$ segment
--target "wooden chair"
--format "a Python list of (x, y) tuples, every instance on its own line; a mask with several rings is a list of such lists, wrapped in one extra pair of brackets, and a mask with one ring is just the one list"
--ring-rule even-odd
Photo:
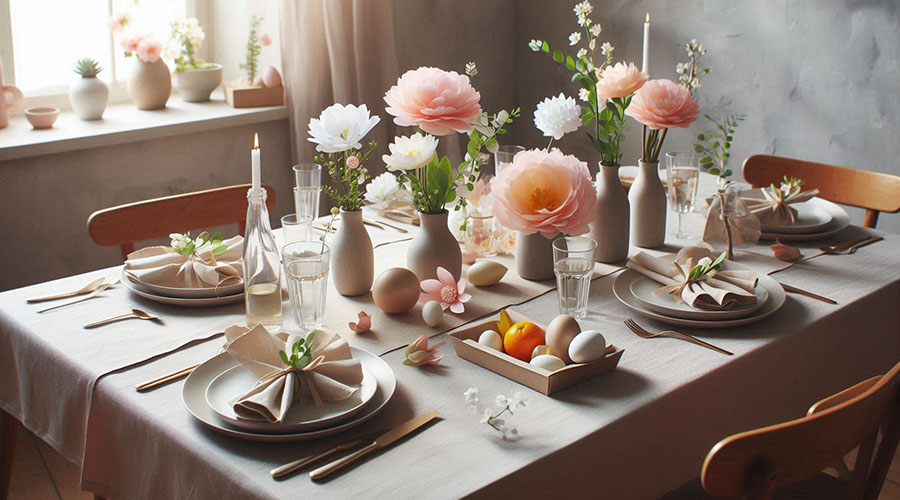
[(864, 221), (864, 227), (876, 228), (879, 212), (895, 213), (900, 211), (900, 176), (781, 157), (766, 155), (753, 155), (746, 159), (743, 165), (744, 179), (756, 188), (780, 183), (785, 175), (803, 179), (805, 188), (819, 189), (821, 198), (838, 203), (867, 209)]
[[(703, 465), (701, 480), (706, 493), (718, 498), (743, 496), (749, 499), (770, 499), (775, 489), (809, 478), (837, 462), (849, 477), (849, 499), (876, 500), (900, 440), (900, 362), (888, 374), (871, 378), (814, 404), (805, 417), (772, 426), (740, 433), (722, 440), (711, 449)], [(851, 473), (843, 464), (843, 457), (858, 446), (854, 469)], [(877, 442), (879, 430), (883, 432), (881, 440)]]
[[(94, 241), (103, 246), (120, 245), (123, 261), (134, 249), (134, 242), (165, 236), (171, 233), (238, 223), (239, 234), (244, 235), (248, 203), (246, 197), (250, 184), (238, 185), (176, 195), (136, 202), (100, 210), (91, 214), (87, 221), (88, 232)], [(272, 212), (276, 203), (276, 195), (272, 187), (264, 184), (264, 188), (267, 192), (267, 207)]]

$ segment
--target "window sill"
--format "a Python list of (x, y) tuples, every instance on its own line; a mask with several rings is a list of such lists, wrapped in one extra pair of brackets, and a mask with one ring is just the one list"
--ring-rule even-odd
[(188, 103), (176, 96), (171, 96), (165, 109), (152, 111), (139, 110), (131, 103), (112, 104), (106, 110), (102, 120), (92, 121), (82, 121), (71, 111), (62, 111), (52, 129), (34, 131), (24, 115), (12, 116), (8, 127), (0, 130), (0, 161), (8, 160), (163, 138), (176, 135), (219, 129), (234, 126), (284, 119), (289, 115), (285, 106), (258, 108), (234, 108), (224, 102), (223, 95), (220, 91), (213, 94), (212, 101), (204, 103)]

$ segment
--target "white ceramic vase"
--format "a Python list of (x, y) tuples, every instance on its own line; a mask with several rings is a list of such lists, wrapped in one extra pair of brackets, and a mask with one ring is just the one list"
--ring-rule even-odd
[(639, 161), (639, 172), (629, 191), (630, 212), (631, 240), (634, 245), (644, 248), (654, 248), (663, 246), (665, 239), (667, 204), (666, 193), (659, 178), (658, 169), (659, 162), (647, 162)]
[(362, 210), (350, 211), (341, 210), (341, 220), (334, 238), (331, 242), (331, 270), (334, 284), (338, 292), (344, 296), (359, 296), (369, 292), (372, 286), (374, 278), (374, 254), (372, 242), (363, 223)]
[(414, 272), (420, 281), (435, 278), (437, 267), (442, 267), (448, 270), (456, 281), (460, 279), (462, 267), (462, 254), (459, 244), (448, 227), (448, 212), (445, 210), (438, 214), (419, 214), (420, 220), (420, 229), (411, 242), (407, 254), (407, 267)]
[(171, 93), (171, 76), (168, 68), (161, 58), (151, 64), (138, 59), (135, 65), (128, 83), (128, 91), (129, 95), (138, 108), (142, 110), (164, 109)]
[(76, 80), (71, 86), (69, 92), (69, 97), (71, 105), (74, 111), (79, 118), (86, 121), (103, 119), (101, 118), (107, 106), (109, 97), (109, 90), (106, 84), (95, 76), (93, 77), (83, 77)]
[(590, 237), (597, 242), (596, 261), (607, 263), (620, 262), (627, 258), (629, 246), (629, 219), (630, 215), (629, 200), (618, 176), (619, 166), (606, 166), (600, 163), (596, 186), (597, 195), (596, 212), (594, 219), (590, 225)]
[(204, 102), (209, 101), (211, 92), (217, 88), (221, 82), (222, 78), (222, 64), (214, 64), (212, 68), (199, 69), (177, 72), (175, 74), (175, 86), (185, 101), (192, 102)]
[(519, 231), (516, 238), (515, 259), (517, 272), (522, 279), (533, 280), (545, 280), (554, 278), (554, 268), (552, 244), (555, 239), (565, 236), (560, 233), (552, 238), (547, 238), (539, 233), (527, 234)]

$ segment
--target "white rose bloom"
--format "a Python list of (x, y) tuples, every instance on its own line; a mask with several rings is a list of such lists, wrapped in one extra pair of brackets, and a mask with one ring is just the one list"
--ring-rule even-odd
[(323, 110), (319, 117), (311, 119), (308, 126), (309, 141), (317, 144), (316, 150), (325, 153), (340, 153), (352, 148), (362, 149), (361, 139), (381, 120), (378, 116), (371, 116), (366, 104), (360, 106), (335, 104)]
[(383, 155), (382, 159), (386, 163), (388, 171), (406, 171), (420, 168), (431, 161), (435, 153), (438, 143), (438, 139), (429, 134), (422, 135), (416, 134), (409, 136), (400, 136), (396, 137), (393, 143), (389, 144), (390, 155)]
[(565, 134), (576, 130), (581, 126), (580, 109), (575, 100), (560, 93), (558, 97), (547, 98), (537, 105), (537, 109), (534, 113), (534, 122), (536, 127), (546, 136), (552, 137), (557, 140), (561, 139)]

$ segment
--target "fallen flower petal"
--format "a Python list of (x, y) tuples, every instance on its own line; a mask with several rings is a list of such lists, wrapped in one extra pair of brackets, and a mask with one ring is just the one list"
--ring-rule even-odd
[(786, 245), (776, 242), (776, 244), (770, 246), (771, 249), (775, 258), (782, 261), (795, 261), (802, 257), (802, 255), (798, 248)]
[(357, 333), (362, 333), (366, 331), (370, 330), (372, 325), (371, 316), (364, 311), (360, 311), (358, 314), (358, 320), (355, 324), (354, 322), (349, 322), (349, 328), (353, 331)]

